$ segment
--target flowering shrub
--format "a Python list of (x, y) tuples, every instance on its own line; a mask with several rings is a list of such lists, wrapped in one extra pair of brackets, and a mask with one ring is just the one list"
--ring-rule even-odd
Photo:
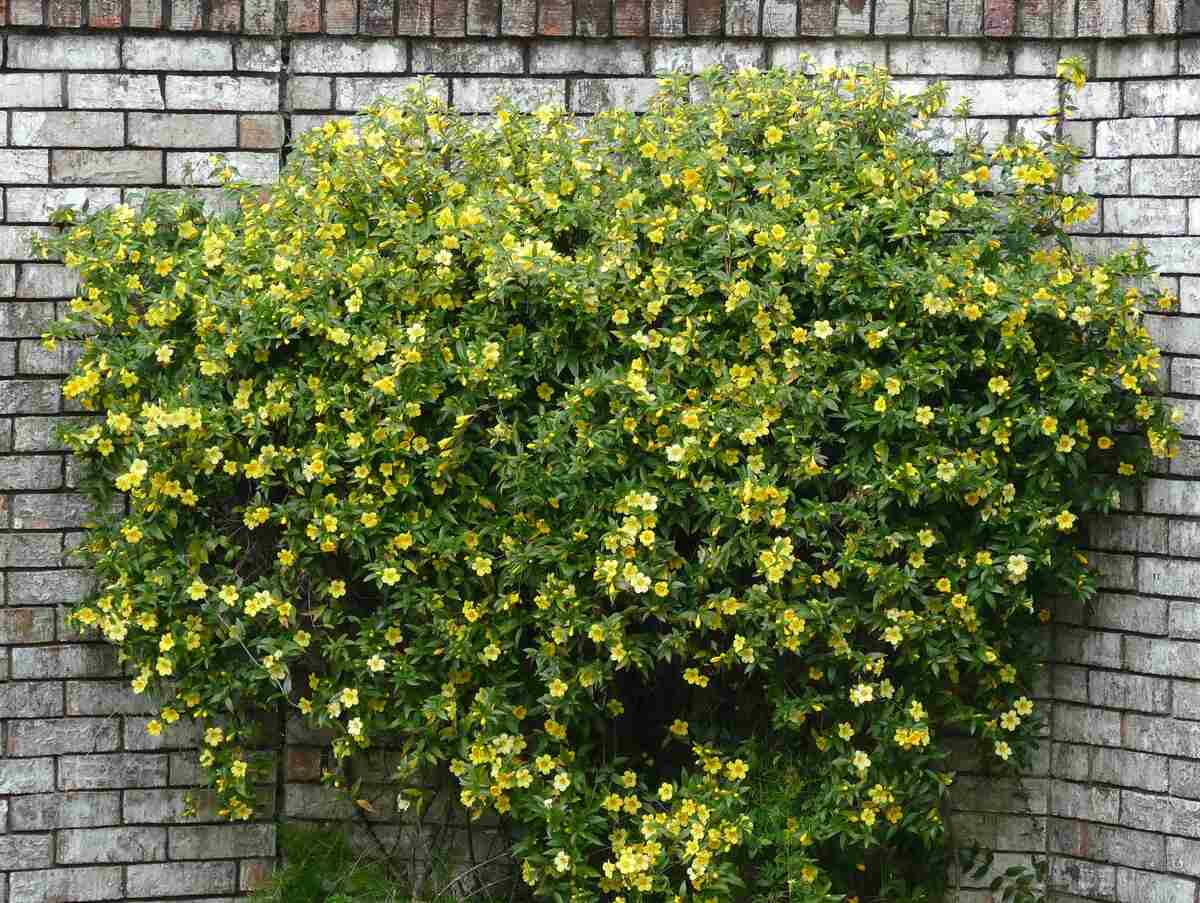
[(58, 337), (86, 337), (65, 394), (104, 415), (69, 434), (101, 513), (126, 492), (128, 516), (100, 514), (83, 551), (102, 589), (73, 615), (121, 647), (139, 692), (167, 680), (172, 696), (150, 729), (190, 716), (204, 726), (202, 758), (234, 819), (250, 815), (254, 766), (240, 719), (257, 706), (284, 703), (314, 726), (333, 730), (336, 761), (385, 742), (403, 750), (402, 776), (447, 767), (471, 816), (496, 813), (516, 828), (515, 861), (534, 896), (562, 901), (819, 900), (853, 893), (913, 900), (941, 884), (948, 736), (973, 735), (999, 767), (1025, 761), (1040, 723), (1031, 695), (1050, 598), (1088, 598), (1095, 585), (1074, 537), (1082, 514), (1105, 510), (1177, 441), (1168, 410), (1154, 394), (1159, 357), (1139, 319), (1147, 260), (1136, 250), (1090, 265), (1073, 252), (1063, 226), (1089, 217), (1093, 204), (1053, 188), (1074, 153), (1051, 139), (985, 151), (967, 139), (942, 158), (915, 136), (945, 102), (941, 87), (900, 98), (881, 71), (707, 73), (701, 102), (673, 77), (648, 114), (604, 113), (579, 126), (560, 110), (501, 111), (483, 127), (422, 95), (307, 134), (273, 188), (238, 188), (239, 210), (209, 218), (196, 200), (152, 200), (141, 213), (120, 206), (69, 228), (52, 244), (85, 280)]

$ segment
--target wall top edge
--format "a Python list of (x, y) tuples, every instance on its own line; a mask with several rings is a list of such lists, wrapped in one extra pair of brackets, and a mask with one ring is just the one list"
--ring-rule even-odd
[(596, 39), (615, 37), (803, 38), (951, 38), (1110, 39), (1200, 35), (1200, 0), (839, 0), (0, 0), (0, 30), (13, 35), (65, 30), (71, 33), (187, 34), (260, 36), (321, 35), (368, 38), (397, 36), (458, 37), (573, 37)]

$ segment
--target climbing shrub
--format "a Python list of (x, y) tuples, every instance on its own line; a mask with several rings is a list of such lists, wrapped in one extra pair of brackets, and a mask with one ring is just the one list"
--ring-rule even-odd
[(1141, 250), (1085, 263), (1063, 230), (1094, 212), (1088, 199), (1054, 189), (1076, 154), (1051, 136), (985, 151), (967, 135), (941, 157), (921, 135), (945, 101), (941, 86), (899, 97), (881, 70), (707, 73), (699, 84), (669, 77), (648, 113), (609, 112), (579, 123), (560, 110), (500, 108), (492, 121), (459, 116), (422, 92), (304, 135), (274, 187), (230, 185), (238, 209), (210, 217), (196, 199), (159, 198), (74, 221), (50, 244), (84, 280), (55, 337), (84, 343), (65, 395), (100, 415), (68, 433), (99, 514), (81, 551), (100, 588), (73, 616), (120, 646), (138, 692), (160, 686), (170, 695), (150, 731), (187, 717), (202, 723), (202, 757), (232, 819), (251, 815), (255, 767), (243, 725), (254, 710), (278, 705), (331, 735), (335, 763), (381, 745), (397, 748), (413, 802), (429, 770), (448, 769), (465, 810), (509, 824), (526, 893), (560, 901), (925, 899), (942, 885), (952, 737), (971, 737), (1000, 769), (1026, 761), (1041, 722), (1033, 700), (1040, 632), (1054, 598), (1088, 599), (1095, 583), (1075, 537), (1083, 514), (1109, 511), (1177, 438), (1156, 388), (1159, 357), (1139, 318), (1148, 297), (1132, 283), (1151, 274)]

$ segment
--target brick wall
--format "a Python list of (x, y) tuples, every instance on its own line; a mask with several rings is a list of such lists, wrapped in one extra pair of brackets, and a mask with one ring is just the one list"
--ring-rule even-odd
[[(183, 730), (152, 739), (143, 729), (149, 704), (127, 692), (112, 650), (75, 635), (64, 622), (64, 608), (87, 590), (87, 576), (69, 565), (87, 507), (75, 490), (76, 466), (52, 441), (52, 424), (73, 412), (58, 388), (70, 351), (45, 352), (36, 339), (73, 293), (73, 276), (55, 264), (31, 262), (29, 244), (58, 204), (101, 206), (188, 183), (207, 184), (209, 152), (224, 151), (248, 177), (272, 180), (293, 135), (429, 75), (457, 109), (480, 113), (506, 92), (527, 105), (558, 102), (581, 114), (646, 103), (658, 70), (793, 64), (802, 51), (824, 63), (877, 62), (913, 88), (936, 75), (950, 81), (952, 99), (971, 97), (976, 121), (993, 141), (1023, 129), (1058, 100), (1053, 75), (1059, 55), (1084, 55), (1093, 76), (1068, 131), (1089, 155), (1072, 184), (1104, 199), (1079, 240), (1096, 249), (1142, 237), (1183, 305), (1180, 314), (1146, 318), (1168, 355), (1164, 376), (1188, 437), (1178, 459), (1117, 517), (1092, 522), (1087, 536), (1105, 591), (1093, 611), (1059, 611), (1043, 694), (1053, 715), (1033, 773), (1018, 784), (973, 777), (965, 759), (955, 828), (999, 850), (997, 870), (1041, 852), (1052, 854), (1051, 883), (1067, 899), (1194, 903), (1200, 893), (1200, 0), (573, 0), (100, 0), (0, 0), (0, 543), (0, 903), (190, 897), (224, 901), (250, 888), (271, 866), (279, 820), (346, 815), (317, 782), (322, 762), (312, 738), (293, 728), (272, 734), (279, 769), (253, 825), (223, 826), (204, 792), (196, 792), (197, 817), (185, 816), (185, 797), (197, 778), (192, 736)], [(390, 821), (389, 793), (380, 792), (374, 818)], [(987, 895), (967, 882), (961, 897), (974, 903)], [(398, 838), (394, 824), (376, 833)]]

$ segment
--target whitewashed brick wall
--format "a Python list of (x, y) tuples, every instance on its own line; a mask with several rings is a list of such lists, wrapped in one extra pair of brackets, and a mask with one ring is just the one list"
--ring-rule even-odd
[[(1051, 730), (1028, 777), (1016, 784), (975, 777), (965, 759), (956, 829), (997, 849), (1000, 869), (1036, 854), (1052, 856), (1051, 884), (1063, 900), (1183, 903), (1200, 901), (1200, 0), (725, 0), (324, 0), (0, 0), (0, 744), (0, 903), (192, 898), (222, 902), (247, 891), (270, 869), (280, 819), (342, 817), (345, 811), (319, 786), (320, 748), (301, 731), (277, 732), (278, 772), (254, 824), (220, 825), (210, 796), (199, 792), (199, 818), (184, 817), (185, 797), (197, 778), (192, 736), (184, 730), (152, 739), (143, 730), (149, 704), (127, 692), (112, 650), (73, 634), (63, 613), (89, 586), (65, 555), (78, 543), (87, 505), (75, 491), (77, 467), (52, 440), (53, 424), (75, 413), (58, 388), (69, 358), (42, 350), (38, 338), (73, 293), (74, 277), (58, 265), (31, 261), (30, 238), (46, 232), (49, 212), (63, 204), (103, 206), (192, 182), (209, 184), (208, 153), (221, 150), (248, 176), (267, 182), (278, 174), (288, 142), (305, 129), (402, 90), (424, 73), (460, 111), (486, 112), (502, 92), (530, 107), (550, 101), (585, 115), (610, 106), (644, 107), (660, 70), (794, 64), (802, 51), (825, 63), (877, 62), (912, 89), (942, 76), (994, 141), (1025, 129), (1059, 98), (1052, 74), (1059, 55), (1083, 55), (1093, 76), (1067, 132), (1089, 155), (1070, 183), (1103, 199), (1079, 241), (1100, 251), (1139, 238), (1182, 301), (1180, 313), (1147, 318), (1168, 358), (1163, 375), (1187, 436), (1181, 455), (1117, 516), (1091, 522), (1087, 538), (1105, 591), (1092, 611), (1059, 611), (1043, 695), (1052, 709)], [(380, 791), (377, 817), (389, 821), (388, 793)], [(963, 900), (978, 903), (988, 896), (968, 883)]]

